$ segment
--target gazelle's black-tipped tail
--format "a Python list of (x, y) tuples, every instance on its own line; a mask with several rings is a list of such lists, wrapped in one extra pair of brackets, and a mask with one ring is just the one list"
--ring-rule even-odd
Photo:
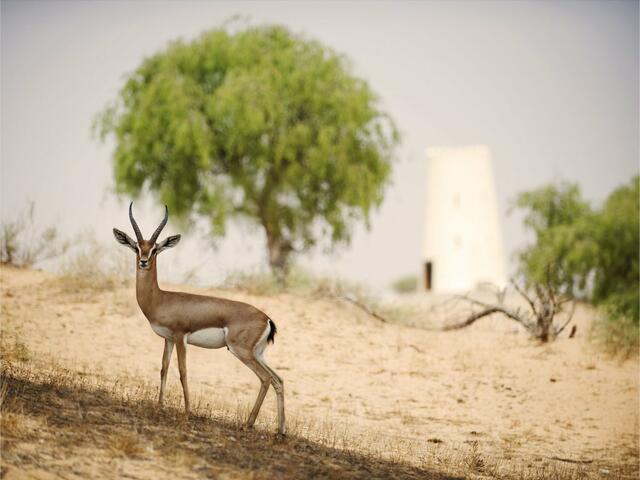
[(269, 322), (270, 330), (267, 339), (268, 343), (274, 343), (274, 338), (277, 332), (277, 328), (275, 323), (270, 319), (267, 321)]

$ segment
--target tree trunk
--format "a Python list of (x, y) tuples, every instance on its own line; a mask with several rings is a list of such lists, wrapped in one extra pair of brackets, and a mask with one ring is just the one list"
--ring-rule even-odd
[(266, 227), (265, 228), (267, 239), (267, 247), (269, 258), (269, 264), (273, 274), (282, 285), (286, 285), (286, 279), (289, 269), (290, 263), (290, 255), (293, 249), (288, 241), (284, 240), (279, 236), (274, 234), (272, 230)]
[[(544, 343), (548, 342), (552, 339), (553, 335), (552, 327), (553, 325), (553, 316), (549, 315), (548, 312), (544, 312), (543, 315), (538, 318), (538, 333), (537, 337), (540, 341)], [(545, 317), (544, 314), (548, 314)]]

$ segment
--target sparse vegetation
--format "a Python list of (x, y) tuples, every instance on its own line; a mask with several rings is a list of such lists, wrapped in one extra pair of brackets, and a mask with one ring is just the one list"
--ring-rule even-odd
[(0, 263), (17, 267), (29, 267), (35, 264), (64, 254), (69, 247), (69, 242), (60, 239), (56, 228), (51, 226), (42, 230), (35, 227), (35, 206), (33, 202), (12, 221), (3, 222), (0, 226)]
[(95, 292), (112, 290), (118, 286), (130, 285), (132, 276), (132, 260), (125, 252), (118, 250), (107, 256), (98, 254), (103, 248), (93, 238), (89, 237), (82, 240), (82, 248), (64, 262), (61, 268), (61, 277), (56, 280), (62, 290), (68, 292), (75, 292), (81, 289)]
[(140, 457), (145, 450), (141, 440), (136, 432), (121, 432), (109, 436), (107, 439), (108, 444), (107, 446), (108, 450), (116, 456), (123, 456), (131, 458)]
[[(484, 301), (476, 299), (469, 295), (457, 296), (452, 300), (467, 303), (472, 306), (471, 311), (463, 321), (458, 321), (446, 326), (444, 330), (453, 330), (466, 327), (484, 317), (494, 314), (500, 314), (522, 325), (532, 337), (544, 343), (555, 339), (567, 326), (572, 320), (576, 304), (573, 298), (559, 292), (557, 287), (550, 281), (540, 284), (534, 284), (533, 294), (525, 290), (516, 280), (512, 280), (511, 284), (513, 288), (527, 304), (526, 308), (513, 307), (503, 302), (509, 289), (497, 290), (495, 301)], [(566, 313), (566, 304), (570, 306), (568, 315), (561, 315)], [(562, 316), (562, 320), (558, 319)]]
[[(166, 409), (157, 408), (157, 384), (143, 376), (129, 376), (128, 369), (101, 370), (95, 353), (85, 351), (85, 361), (97, 360), (89, 369), (68, 359), (63, 363), (72, 369), (64, 368), (41, 350), (31, 354), (19, 334), (26, 316), (46, 308), (48, 318), (29, 322), (28, 345), (39, 345), (33, 333), (40, 328), (55, 328), (55, 338), (88, 325), (102, 333), (114, 326), (131, 325), (131, 318), (119, 316), (113, 301), (125, 291), (121, 287), (97, 292), (91, 284), (79, 284), (70, 304), (68, 295), (50, 295), (61, 281), (41, 272), (7, 269), (18, 280), (0, 286), (3, 303), (3, 329), (0, 346), (0, 393), (2, 417), (2, 468), (18, 475), (35, 467), (64, 477), (71, 462), (79, 477), (109, 476), (117, 469), (118, 475), (136, 477), (143, 469), (152, 479), (164, 476), (228, 476), (236, 478), (483, 478), (528, 479), (555, 478), (561, 480), (598, 478), (603, 468), (614, 478), (632, 478), (637, 473), (631, 461), (599, 457), (605, 447), (594, 447), (593, 457), (537, 455), (523, 447), (529, 437), (520, 431), (509, 437), (508, 445), (498, 449), (475, 428), (466, 441), (432, 430), (444, 421), (438, 414), (425, 415), (415, 400), (388, 413), (401, 420), (401, 431), (369, 425), (363, 428), (359, 422), (385, 411), (366, 407), (356, 422), (291, 413), (288, 423), (290, 435), (284, 443), (275, 442), (267, 416), (252, 432), (240, 429), (250, 406), (217, 395), (193, 395), (193, 417), (184, 418), (179, 390), (170, 391)], [(432, 364), (443, 357), (424, 341), (426, 333), (372, 321), (360, 312), (345, 306), (349, 300), (326, 301), (355, 292), (367, 307), (386, 314), (383, 308), (391, 308), (346, 283), (318, 279), (300, 270), (299, 294), (260, 298), (275, 307), (282, 300), (297, 311), (294, 317), (303, 324), (297, 331), (289, 319), (288, 343), (309, 328), (315, 336), (319, 331), (312, 320), (298, 314), (309, 306), (339, 320), (326, 332), (340, 343), (345, 335), (360, 339), (357, 347), (371, 352), (392, 344), (381, 363), (362, 375), (374, 377), (375, 392), (389, 375), (399, 387), (423, 385), (425, 375), (437, 375), (439, 370), (421, 371), (426, 357)], [(527, 393), (510, 390), (510, 374), (490, 373), (495, 366), (487, 365), (485, 380), (469, 388), (482, 393), (483, 385), (497, 381), (500, 394), (516, 398)], [(478, 357), (462, 347), (459, 366), (449, 373), (470, 379)], [(352, 400), (336, 403), (336, 395), (328, 388), (323, 399), (340, 413)], [(86, 317), (86, 313), (102, 311), (105, 302), (111, 321)], [(133, 336), (134, 349), (143, 348), (145, 330), (141, 329)], [(591, 375), (601, 375), (607, 366), (598, 363), (598, 368), (580, 367)], [(473, 408), (463, 389), (457, 399), (462, 408)], [(73, 335), (65, 339), (71, 349), (80, 347), (91, 334), (74, 344)], [(290, 382), (293, 398), (305, 396), (294, 382)], [(417, 424), (424, 425), (430, 436), (415, 435)], [(448, 402), (444, 395), (433, 395), (433, 402)], [(246, 295), (235, 291), (228, 296), (242, 300)], [(466, 427), (451, 423), (450, 428), (459, 432)], [(629, 449), (628, 458), (637, 458), (637, 451)], [(26, 299), (32, 303), (27, 311), (22, 308)], [(554, 376), (552, 385), (566, 380)], [(36, 446), (39, 456), (28, 454)], [(75, 320), (66, 317), (78, 310)], [(543, 449), (538, 438), (535, 450)], [(320, 375), (331, 371), (318, 369)], [(244, 283), (236, 280), (236, 289)], [(253, 285), (249, 278), (244, 287)], [(376, 332), (365, 336), (364, 330)]]
[(313, 273), (299, 267), (290, 268), (285, 283), (277, 276), (268, 272), (234, 272), (228, 275), (221, 285), (222, 288), (237, 289), (245, 291), (254, 295), (271, 295), (283, 293), (290, 293), (303, 296), (326, 298), (343, 302), (351, 303), (381, 321), (406, 325), (419, 326), (425, 322), (416, 319), (424, 316), (424, 312), (420, 311), (415, 307), (384, 303), (367, 286), (355, 282), (314, 275)]
[[(34, 468), (64, 473), (69, 461), (82, 458), (73, 471), (81, 476), (93, 475), (96, 470), (113, 468), (113, 459), (126, 459), (136, 462), (132, 464), (118, 463), (118, 469), (142, 468), (156, 476), (196, 469), (199, 475), (230, 475), (236, 478), (391, 478), (440, 479), (498, 477), (508, 479), (529, 479), (554, 478), (561, 480), (592, 478), (596, 475), (582, 465), (572, 465), (553, 460), (527, 466), (513, 464), (483, 456), (477, 441), (467, 446), (446, 446), (441, 443), (387, 438), (372, 432), (364, 437), (355, 436), (347, 425), (340, 426), (327, 422), (316, 424), (296, 418), (291, 420), (292, 434), (283, 442), (259, 429), (246, 431), (239, 429), (242, 420), (226, 405), (198, 405), (189, 419), (185, 418), (175, 397), (164, 409), (157, 406), (154, 389), (146, 385), (142, 388), (119, 381), (91, 380), (58, 366), (49, 359), (42, 358), (37, 362), (8, 361), (4, 357), (0, 363), (0, 384), (4, 399), (2, 403), (2, 470), (19, 472)], [(41, 456), (22, 455), (23, 448), (28, 450), (29, 442), (36, 442)], [(67, 463), (57, 460), (61, 455)]]
[(391, 286), (393, 290), (397, 293), (403, 294), (416, 292), (418, 285), (418, 280), (416, 275), (409, 275), (404, 277), (400, 278), (393, 282)]
[(627, 184), (620, 187), (611, 193), (601, 208), (595, 210), (581, 196), (578, 186), (570, 184), (552, 185), (520, 194), (514, 206), (525, 211), (525, 226), (534, 233), (534, 242), (519, 254), (520, 269), (529, 287), (534, 289), (536, 285), (551, 285), (559, 295), (588, 300), (601, 309), (600, 321), (595, 326), (594, 337), (599, 340), (611, 351), (624, 354), (637, 350), (640, 336), (640, 177), (636, 176)]

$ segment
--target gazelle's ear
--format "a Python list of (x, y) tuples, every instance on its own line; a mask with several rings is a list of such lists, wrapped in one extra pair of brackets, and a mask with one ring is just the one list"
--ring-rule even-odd
[(125, 233), (113, 227), (113, 233), (115, 238), (117, 242), (130, 248), (137, 254), (138, 250), (135, 242)]
[(180, 234), (172, 236), (168, 237), (160, 243), (156, 249), (156, 253), (159, 253), (165, 249), (173, 247), (178, 244), (181, 238)]

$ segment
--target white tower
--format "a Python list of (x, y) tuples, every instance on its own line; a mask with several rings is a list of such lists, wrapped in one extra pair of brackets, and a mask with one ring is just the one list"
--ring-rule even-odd
[(458, 292), (470, 290), (485, 282), (501, 286), (506, 282), (504, 253), (489, 149), (485, 146), (470, 146), (455, 148), (427, 148), (427, 174), (425, 236), (422, 272), (422, 286), (427, 290), (437, 292)]

